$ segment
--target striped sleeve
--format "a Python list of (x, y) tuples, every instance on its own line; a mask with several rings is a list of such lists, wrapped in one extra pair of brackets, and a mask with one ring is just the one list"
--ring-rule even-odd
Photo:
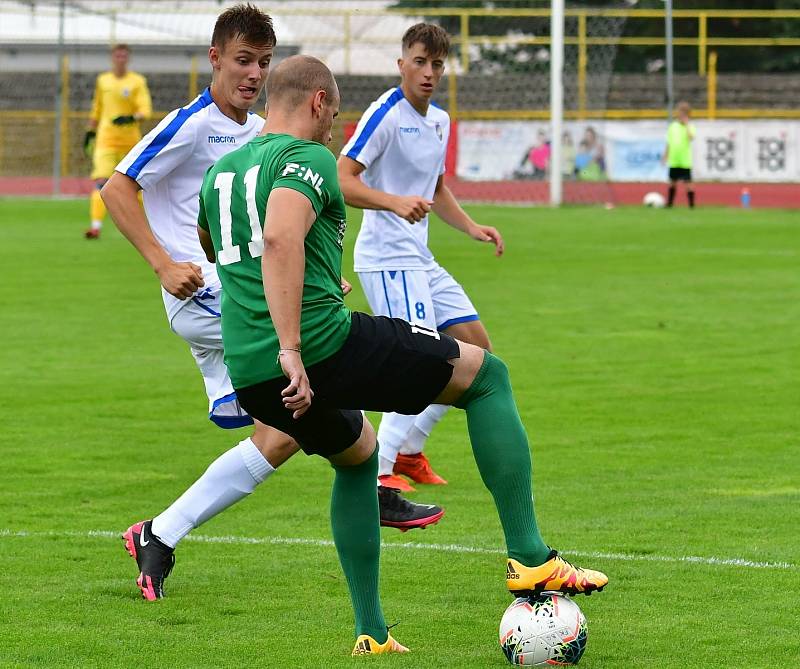
[(116, 171), (123, 173), (137, 181), (142, 188), (151, 187), (179, 166), (192, 158), (195, 145), (195, 125), (189, 122), (196, 113), (211, 103), (210, 93), (207, 89), (203, 94), (189, 106), (171, 112), (132, 149), (117, 167)]
[(399, 87), (383, 101), (377, 101), (371, 105), (362, 116), (352, 137), (342, 149), (341, 154), (359, 162), (366, 168), (384, 152), (393, 135), (390, 122), (386, 120), (389, 113), (399, 101), (403, 99), (402, 91)]

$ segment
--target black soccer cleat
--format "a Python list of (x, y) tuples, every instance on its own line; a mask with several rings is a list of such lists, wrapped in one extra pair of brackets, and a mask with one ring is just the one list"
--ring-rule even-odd
[(398, 490), (384, 486), (378, 486), (378, 493), (380, 512), (380, 525), (383, 526), (396, 528), (403, 532), (416, 528), (424, 528), (439, 521), (444, 514), (444, 509), (436, 505), (420, 504), (412, 502), (401, 496)]
[(144, 599), (154, 601), (164, 597), (163, 582), (170, 573), (174, 566), (175, 560), (173, 549), (164, 544), (152, 534), (152, 520), (145, 520), (134, 524), (125, 531), (122, 535), (126, 550), (136, 561), (140, 572), (136, 582)]

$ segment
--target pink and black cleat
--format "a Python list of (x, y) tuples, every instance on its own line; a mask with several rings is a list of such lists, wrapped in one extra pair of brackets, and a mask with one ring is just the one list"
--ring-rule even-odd
[(140, 572), (136, 582), (144, 599), (154, 601), (164, 596), (163, 583), (175, 564), (173, 549), (162, 543), (152, 532), (152, 520), (145, 520), (134, 524), (125, 531), (122, 535), (126, 550), (136, 561)]
[(414, 503), (402, 497), (397, 489), (380, 485), (378, 489), (378, 493), (380, 512), (380, 526), (393, 527), (403, 532), (417, 528), (423, 529), (429, 525), (434, 524), (439, 521), (444, 514), (444, 509), (435, 505)]

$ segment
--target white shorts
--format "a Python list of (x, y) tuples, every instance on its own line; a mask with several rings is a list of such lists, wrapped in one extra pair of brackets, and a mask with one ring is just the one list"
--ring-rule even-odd
[(438, 265), (429, 270), (404, 270), (357, 273), (373, 314), (399, 318), (440, 331), (459, 323), (480, 320), (477, 312), (464, 290), (445, 269)]
[(232, 429), (252, 425), (253, 421), (240, 405), (232, 385), (224, 359), (220, 313), (220, 294), (206, 294), (192, 298), (175, 314), (170, 324), (173, 331), (184, 339), (189, 345), (202, 376), (209, 401), (209, 419), (221, 428)]

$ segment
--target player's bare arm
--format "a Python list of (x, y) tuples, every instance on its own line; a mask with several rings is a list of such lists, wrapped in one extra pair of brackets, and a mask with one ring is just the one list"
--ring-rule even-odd
[(212, 239), (209, 233), (204, 229), (198, 225), (197, 227), (198, 237), (207, 260), (212, 264), (216, 262), (216, 254), (213, 245)]
[(317, 217), (308, 198), (294, 190), (286, 188), (276, 188), (269, 195), (263, 235), (264, 247), (262, 258), (262, 272), (264, 291), (280, 346), (279, 360), (284, 373), (289, 380), (289, 385), (282, 391), (284, 406), (293, 413), (294, 419), (302, 416), (310, 406), (313, 395), (302, 359), (300, 333), (300, 320), (305, 267), (304, 239)]
[(463, 232), (478, 241), (494, 243), (495, 247), (495, 256), (500, 257), (504, 251), (504, 242), (500, 233), (496, 228), (477, 224), (462, 208), (449, 188), (445, 185), (443, 175), (439, 176), (435, 190), (433, 210), (445, 223)]
[(402, 196), (388, 193), (368, 187), (361, 179), (360, 175), (365, 169), (364, 165), (346, 156), (340, 156), (337, 162), (337, 169), (341, 189), (347, 204), (358, 208), (391, 211), (400, 217), (412, 223), (420, 222), (431, 210), (432, 202), (423, 197), (415, 195)]
[(101, 197), (118, 228), (154, 270), (165, 290), (174, 296), (183, 299), (191, 297), (196, 291), (204, 285), (201, 268), (193, 263), (187, 262), (175, 263), (154, 237), (138, 199), (139, 185), (135, 180), (122, 173), (115, 172), (101, 190)]

